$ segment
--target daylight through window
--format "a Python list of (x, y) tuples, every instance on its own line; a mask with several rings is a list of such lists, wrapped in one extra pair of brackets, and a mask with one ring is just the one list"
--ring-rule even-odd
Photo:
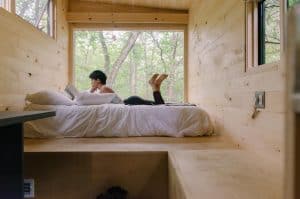
[(280, 52), (281, 42), (281, 31), (280, 24), (281, 20), (280, 5), (280, 0), (254, 0), (252, 1), (246, 1), (246, 16), (246, 46), (247, 44), (246, 53), (246, 70), (262, 65), (274, 63), (279, 62), (281, 54)]
[(40, 30), (46, 33), (51, 36), (53, 36), (53, 4), (52, 0), (16, 0), (16, 14), (18, 15), (33, 25)]
[(300, 0), (288, 0), (288, 7), (291, 7), (298, 3), (300, 3)]
[(258, 16), (259, 14), (258, 21), (259, 43), (258, 47), (259, 47), (258, 51), (259, 55), (259, 65), (276, 62), (280, 60), (280, 0), (263, 0), (258, 5)]
[(184, 98), (184, 31), (102, 31), (88, 30), (82, 31), (76, 30), (74, 33), (74, 52), (75, 84), (81, 90), (89, 89), (90, 85), (90, 81), (88, 77), (90, 72), (97, 69), (102, 70), (108, 75), (108, 84), (123, 98), (133, 95), (141, 96), (147, 99), (152, 99), (152, 92), (151, 88), (147, 83), (152, 74), (157, 73), (168, 73), (169, 77), (162, 87), (162, 93), (167, 101), (181, 102)]
[(8, 9), (6, 8), (7, 0), (0, 0), (0, 7), (5, 8), (3, 9)]

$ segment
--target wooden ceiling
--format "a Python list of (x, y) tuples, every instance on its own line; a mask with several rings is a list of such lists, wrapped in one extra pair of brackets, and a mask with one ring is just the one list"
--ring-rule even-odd
[(121, 4), (136, 6), (141, 6), (157, 8), (180, 9), (178, 10), (188, 10), (191, 0), (79, 0), (81, 1), (100, 2), (104, 3)]

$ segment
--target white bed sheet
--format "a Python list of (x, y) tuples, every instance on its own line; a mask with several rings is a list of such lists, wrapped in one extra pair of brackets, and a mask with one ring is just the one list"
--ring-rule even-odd
[(169, 106), (162, 105), (156, 106), (129, 106), (121, 104), (109, 104), (90, 106), (65, 106), (61, 105), (57, 106), (50, 106), (30, 104), (24, 110), (56, 110), (56, 116), (54, 117), (25, 123), (25, 137), (37, 138), (50, 137), (118, 137), (141, 136), (168, 136), (172, 137), (195, 136), (211, 135), (213, 132), (213, 126), (207, 113), (203, 110), (197, 107)]

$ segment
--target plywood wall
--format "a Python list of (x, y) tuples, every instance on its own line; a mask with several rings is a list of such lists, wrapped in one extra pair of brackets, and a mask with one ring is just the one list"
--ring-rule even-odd
[[(104, 8), (108, 8), (104, 4), (117, 4), (117, 8), (119, 4), (123, 5), (127, 5), (130, 10), (129, 6), (130, 7), (138, 7), (138, 6), (150, 8), (172, 9), (181, 10), (189, 10), (190, 0), (116, 0), (71, 0), (69, 1), (75, 2), (79, 4), (83, 4), (86, 3), (91, 5), (96, 3), (104, 5)], [(91, 11), (95, 8), (90, 8), (92, 9), (88, 11)]]
[[(281, 157), (284, 139), (284, 119), (285, 115), (284, 100), (284, 87), (285, 73), (281, 65), (262, 68), (253, 72), (245, 72), (245, 14), (244, 1), (240, 0), (228, 0), (224, 1), (214, 0), (207, 1), (199, 0), (194, 0), (190, 10), (189, 31), (189, 65), (188, 74), (189, 102), (198, 104), (209, 112), (216, 125), (216, 132), (229, 137), (235, 141), (238, 147), (245, 148), (255, 151), (260, 154), (265, 154), (269, 157)], [(251, 118), (253, 111), (255, 91), (266, 91), (266, 108), (259, 113), (256, 119)]]
[(180, 24), (187, 24), (188, 20), (188, 9), (171, 9), (161, 8), (160, 9), (158, 5), (157, 8), (124, 4), (114, 3), (104, 3), (95, 1), (77, 0), (69, 0), (69, 5), (67, 17), (68, 22), (73, 24), (77, 23), (86, 24), (97, 24), (98, 27), (103, 27), (103, 24), (108, 24), (112, 25), (121, 24)]
[[(83, 12), (87, 12), (91, 13), (100, 12), (104, 13), (111, 12), (118, 13), (116, 12), (129, 13), (151, 13), (155, 12), (172, 13), (187, 13), (189, 7), (185, 6), (179, 6), (178, 2), (177, 2), (172, 5), (178, 5), (177, 9), (171, 9), (174, 8), (170, 5), (169, 4), (170, 8), (161, 8), (158, 3), (151, 7), (144, 1), (137, 2), (132, 4), (127, 2), (127, 3), (120, 1), (112, 1), (112, 2), (83, 0), (69, 0), (69, 12), (76, 12), (74, 13)], [(162, 1), (160, 2), (166, 2), (164, 1), (166, 0)], [(152, 1), (154, 4), (153, 0)]]
[(0, 78), (1, 82), (0, 87), (0, 111), (7, 110), (13, 110), (21, 108), (24, 104), (24, 98), (27, 93), (30, 93), (44, 89), (57, 90), (61, 89), (67, 84), (68, 56), (68, 26), (65, 19), (65, 13), (67, 10), (67, 0), (63, 0), (61, 1), (57, 1), (56, 10), (56, 37), (55, 39), (38, 30), (28, 23), (19, 17), (0, 8)]

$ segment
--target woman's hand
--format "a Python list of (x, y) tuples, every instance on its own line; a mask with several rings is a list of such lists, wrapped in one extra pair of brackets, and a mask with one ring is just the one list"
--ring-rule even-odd
[(91, 83), (91, 87), (90, 92), (93, 93), (97, 90), (99, 86), (99, 82), (96, 80), (92, 80)]
[(92, 87), (90, 90), (91, 93), (94, 93), (97, 89), (97, 87)]

